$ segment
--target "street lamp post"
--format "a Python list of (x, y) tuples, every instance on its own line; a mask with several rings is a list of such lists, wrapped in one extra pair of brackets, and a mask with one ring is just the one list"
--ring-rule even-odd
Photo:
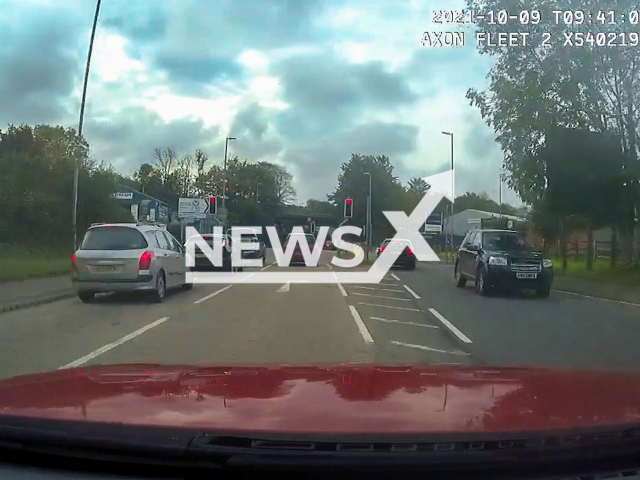
[(501, 219), (502, 217), (502, 175), (500, 172), (499, 177), (499, 213)]
[(230, 140), (236, 140), (236, 137), (226, 137), (225, 142), (224, 166), (223, 181), (223, 186), (222, 207), (225, 208), (226, 206), (226, 196), (227, 174), (227, 160), (228, 144)]
[(372, 217), (371, 213), (372, 197), (372, 185), (371, 176), (370, 172), (365, 172), (364, 175), (369, 177), (367, 205), (367, 215), (366, 213), (367, 221), (366, 225), (367, 230), (366, 233), (367, 253), (367, 257), (371, 251), (372, 235), (372, 231), (371, 233), (372, 225)]
[[(92, 29), (89, 46), (87, 59), (85, 67), (85, 72), (82, 97), (81, 101), (78, 128), (78, 137), (81, 141), (83, 132), (83, 124), (85, 105), (92, 52), (95, 35), (101, 4), (101, 0), (97, 0)], [(77, 221), (78, 199), (79, 169), (80, 171), (80, 158), (78, 157), (75, 162), (74, 170), (73, 187), (72, 229), (73, 231), (73, 249), (77, 249)]]
[(451, 248), (453, 252), (454, 246), (453, 216), (454, 214), (455, 190), (454, 158), (454, 134), (451, 132), (447, 132), (443, 131), (442, 134), (450, 136), (451, 169), (452, 181), (452, 198), (450, 220)]

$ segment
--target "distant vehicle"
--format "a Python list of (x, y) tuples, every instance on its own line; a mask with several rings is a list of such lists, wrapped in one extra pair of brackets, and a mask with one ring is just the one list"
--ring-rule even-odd
[(285, 252), (290, 241), (297, 241), (291, 260), (291, 264), (300, 264), (298, 263), (306, 264), (300, 247), (300, 243), (306, 241), (309, 246), (309, 250), (312, 251), (315, 245), (316, 239), (313, 234), (306, 234), (290, 233), (287, 237), (282, 247)]
[(487, 295), (496, 288), (519, 289), (533, 289), (539, 297), (545, 298), (549, 296), (554, 274), (551, 260), (543, 258), (543, 254), (532, 249), (526, 242), (522, 235), (515, 231), (486, 229), (488, 230), (473, 230), (467, 233), (458, 251), (455, 262), (454, 273), (456, 286), (460, 288), (464, 287), (467, 281), (474, 281), (476, 291), (482, 295)]
[(387, 248), (402, 250), (392, 266), (396, 267), (400, 267), (412, 270), (416, 268), (417, 260), (413, 251), (413, 246), (410, 240), (406, 239), (397, 239), (389, 238), (384, 240), (376, 250), (376, 255), (379, 257)]
[(184, 246), (163, 227), (156, 224), (132, 223), (120, 224), (94, 224), (86, 233), (81, 245), (71, 258), (72, 270), (72, 283), (82, 301), (86, 303), (93, 300), (96, 293), (116, 291), (145, 291), (150, 293), (155, 302), (163, 302), (167, 288), (178, 287), (189, 289), (194, 285), (186, 283), (186, 267)]
[(324, 244), (323, 249), (326, 250), (336, 250), (336, 248), (332, 241), (333, 240), (327, 239)]
[[(222, 257), (223, 265), (221, 269), (228, 272), (235, 270), (239, 271), (244, 269), (241, 267), (232, 267), (232, 258), (233, 240), (228, 234), (201, 234), (202, 237), (213, 249), (215, 245), (220, 245), (222, 248)], [(215, 267), (202, 251), (201, 253), (196, 246), (195, 257), (195, 265), (192, 270), (198, 272), (220, 269), (220, 267)], [(191, 240), (188, 239), (184, 246)]]
[[(257, 243), (260, 247), (256, 250), (242, 250), (242, 258), (251, 258), (258, 259), (266, 257), (266, 245), (264, 241), (260, 237), (255, 229), (238, 227), (234, 227), (234, 231), (239, 231), (242, 237), (242, 241), (248, 243)], [(227, 234), (232, 236), (232, 231), (228, 229)]]

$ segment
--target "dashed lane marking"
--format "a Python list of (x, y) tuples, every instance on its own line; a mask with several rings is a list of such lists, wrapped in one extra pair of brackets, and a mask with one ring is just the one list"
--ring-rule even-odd
[(419, 309), (403, 307), (392, 306), (386, 305), (376, 304), (364, 302), (359, 302), (359, 304), (364, 305), (376, 307), (393, 309), (411, 311), (420, 312), (420, 310)]
[(429, 308), (429, 311), (446, 327), (460, 340), (465, 343), (473, 343), (469, 338), (450, 322), (436, 310), (433, 308)]
[(106, 345), (82, 357), (59, 368), (62, 369), (73, 368), (83, 364), (116, 347), (123, 344), (128, 341), (165, 322), (170, 318), (168, 317), (163, 317), (131, 333), (112, 343)]
[(395, 341), (391, 341), (390, 343), (401, 346), (418, 349), (428, 351), (447, 354), (465, 356), (469, 356), (470, 354), (465, 352), (459, 351), (449, 351), (438, 349), (433, 348), (421, 345), (411, 344)]
[(378, 288), (361, 286), (353, 285), (355, 286), (350, 286), (350, 288), (354, 288), (370, 290), (381, 291), (400, 292), (404, 292), (403, 290), (399, 289), (392, 289)]
[(360, 296), (371, 297), (382, 299), (385, 299), (397, 301), (411, 301), (411, 299), (403, 298), (399, 298), (375, 295), (360, 293), (355, 292), (351, 294)]
[(366, 344), (367, 343), (374, 343), (374, 341), (366, 326), (362, 320), (357, 310), (354, 306), (350, 305), (349, 304), (349, 308), (359, 330)]
[(377, 317), (371, 316), (373, 317), (368, 317), (372, 320), (381, 321), (381, 322), (401, 324), (427, 328), (433, 328), (438, 329), (439, 327), (435, 325), (430, 325), (422, 324), (414, 322), (400, 321), (401, 320), (386, 319), (381, 317)]
[(194, 301), (194, 304), (198, 304), (218, 295), (223, 292), (229, 289), (233, 286), (233, 284), (222, 288), (198, 300)]
[(416, 299), (421, 299), (421, 297), (414, 291), (409, 287), (407, 285), (403, 285), (404, 288)]

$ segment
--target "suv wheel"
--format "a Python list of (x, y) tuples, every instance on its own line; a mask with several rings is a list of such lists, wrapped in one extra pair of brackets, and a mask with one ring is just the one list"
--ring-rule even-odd
[(157, 275), (156, 280), (156, 287), (153, 293), (153, 300), (157, 303), (161, 303), (164, 299), (166, 292), (166, 281), (164, 272), (160, 271)]
[(457, 263), (456, 263), (454, 272), (455, 280), (455, 284), (458, 288), (462, 288), (465, 287), (467, 280), (463, 277), (461, 272)]
[(88, 303), (92, 302), (95, 298), (95, 292), (89, 291), (80, 291), (79, 293), (78, 291), (78, 296), (83, 303)]
[(475, 284), (476, 290), (480, 295), (485, 296), (489, 295), (490, 291), (489, 285), (487, 283), (486, 273), (484, 268), (479, 268), (477, 273), (476, 278)]

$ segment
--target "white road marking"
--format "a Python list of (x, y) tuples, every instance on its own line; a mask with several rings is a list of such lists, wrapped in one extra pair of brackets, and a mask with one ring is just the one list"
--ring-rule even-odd
[(400, 301), (411, 301), (411, 299), (403, 298), (399, 298), (383, 296), (382, 296), (360, 293), (355, 292), (351, 294), (355, 295), (368, 297), (372, 297), (382, 299), (386, 299)]
[(289, 292), (290, 290), (290, 282), (288, 282), (283, 285), (277, 290), (277, 293)]
[(390, 341), (390, 343), (401, 346), (423, 350), (434, 352), (454, 355), (469, 356), (470, 354), (465, 352), (457, 351), (449, 351), (431, 348), (432, 347), (427, 347), (422, 345), (410, 344), (405, 343), (396, 341)]
[(274, 263), (267, 265), (260, 269), (260, 271), (263, 271), (272, 266), (275, 265), (275, 261)]
[(419, 312), (420, 310), (418, 309), (401, 307), (376, 304), (364, 302), (359, 302), (359, 304), (363, 305), (367, 305), (369, 306), (385, 308), (403, 310)]
[(416, 299), (421, 299), (421, 297), (414, 291), (409, 287), (407, 285), (403, 285), (404, 288)]
[(351, 288), (365, 289), (368, 290), (383, 291), (400, 292), (404, 292), (404, 290), (398, 289), (391, 289), (379, 288), (360, 286), (351, 286)]
[(392, 278), (393, 278), (397, 281), (401, 281), (401, 279), (396, 275), (392, 273), (390, 274)]
[(565, 290), (551, 289), (554, 291), (563, 293), (592, 299), (605, 301), (627, 305), (633, 306), (640, 307), (640, 304), (629, 302), (604, 298), (600, 297), (592, 296), (578, 293), (566, 291)]
[(366, 343), (374, 343), (373, 339), (355, 307), (349, 304), (349, 308), (354, 319), (363, 338)]
[(429, 311), (453, 333), (460, 340), (465, 343), (474, 343), (456, 327), (444, 317), (436, 310), (433, 308), (429, 308)]
[(346, 291), (342, 285), (343, 284), (337, 283), (338, 287), (341, 293), (344, 297), (347, 297), (348, 295)]
[(332, 268), (331, 263), (328, 263), (326, 264), (330, 270), (333, 270), (333, 266)]
[(83, 364), (116, 347), (123, 344), (128, 341), (157, 326), (167, 321), (170, 317), (163, 317), (123, 337), (115, 342), (106, 345), (78, 359), (58, 368), (61, 369), (73, 368)]
[(388, 319), (387, 319), (379, 317), (369, 317), (370, 319), (384, 322), (389, 323), (395, 323), (399, 324), (416, 326), (420, 327), (429, 328), (433, 328), (437, 329), (440, 327), (433, 325), (429, 325), (421, 324), (414, 322), (410, 322)]
[(222, 288), (222, 289), (216, 291), (198, 300), (194, 301), (194, 304), (198, 304), (203, 302), (225, 291), (229, 289), (233, 286), (233, 284)]

